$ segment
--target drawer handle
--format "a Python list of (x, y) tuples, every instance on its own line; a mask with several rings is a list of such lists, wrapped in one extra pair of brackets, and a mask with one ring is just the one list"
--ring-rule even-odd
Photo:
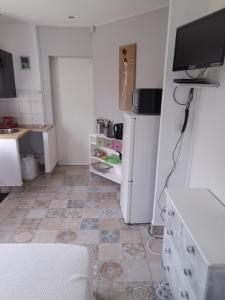
[(168, 271), (169, 273), (170, 269), (169, 266), (163, 266), (163, 268), (165, 272)]
[(192, 273), (190, 269), (184, 269), (184, 275), (186, 276), (190, 276), (191, 278)]
[(171, 249), (169, 248), (165, 248), (165, 253), (170, 254), (171, 254)]
[(185, 299), (189, 299), (189, 296), (187, 291), (181, 291), (181, 297)]
[(175, 215), (174, 211), (168, 211), (168, 216), (174, 217), (173, 216)]
[(172, 236), (173, 235), (173, 231), (168, 229), (167, 230), (167, 235)]
[(194, 254), (195, 252), (195, 248), (192, 246), (187, 246), (186, 249), (189, 254)]

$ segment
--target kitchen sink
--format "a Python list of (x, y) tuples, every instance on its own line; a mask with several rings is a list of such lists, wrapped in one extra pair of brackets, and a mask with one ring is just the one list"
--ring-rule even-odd
[(8, 134), (15, 133), (19, 131), (20, 130), (15, 128), (12, 128), (8, 129), (0, 129), (0, 134)]

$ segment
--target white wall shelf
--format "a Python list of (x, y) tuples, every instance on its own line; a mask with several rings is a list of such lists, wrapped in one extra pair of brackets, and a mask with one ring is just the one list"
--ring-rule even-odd
[(215, 83), (199, 84), (195, 84), (191, 83), (193, 84), (187, 83), (177, 83), (173, 82), (173, 85), (177, 87), (181, 86), (191, 88), (217, 88), (221, 85), (219, 83)]

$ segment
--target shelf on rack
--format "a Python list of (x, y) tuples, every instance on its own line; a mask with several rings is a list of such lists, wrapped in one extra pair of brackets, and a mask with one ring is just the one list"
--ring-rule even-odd
[[(121, 140), (113, 138), (108, 137), (103, 134), (92, 134), (90, 135), (90, 139), (93, 138), (91, 139), (96, 139), (97, 137), (105, 139), (112, 140), (120, 142), (124, 143), (123, 142), (123, 140)], [(92, 143), (94, 142), (89, 142)]]
[(91, 158), (106, 164), (113, 167), (119, 166), (120, 168), (121, 164), (122, 163), (114, 164), (110, 163), (106, 161), (105, 160), (92, 155)]
[(96, 170), (95, 170), (91, 165), (89, 170), (91, 170), (89, 171), (95, 174), (99, 175), (105, 178), (113, 181), (119, 184), (121, 183), (121, 175), (114, 172), (110, 170), (110, 171), (106, 173), (102, 173)]

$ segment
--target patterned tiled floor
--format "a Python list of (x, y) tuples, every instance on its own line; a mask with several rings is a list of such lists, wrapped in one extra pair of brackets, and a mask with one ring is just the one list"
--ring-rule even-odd
[[(137, 225), (126, 225), (123, 221), (119, 205), (119, 186), (98, 176), (90, 174), (87, 167), (69, 166), (59, 166), (52, 175), (42, 175), (32, 182), (24, 184), (22, 192), (11, 193), (0, 205), (0, 243), (68, 243), (85, 245), (90, 248), (94, 261), (94, 280), (96, 300), (156, 300), (155, 290), (158, 282), (164, 279), (164, 275), (161, 265), (161, 258), (150, 254), (146, 248), (146, 242), (149, 237), (147, 233), (147, 226)], [(159, 241), (153, 241), (152, 249), (159, 251), (161, 246)]]

